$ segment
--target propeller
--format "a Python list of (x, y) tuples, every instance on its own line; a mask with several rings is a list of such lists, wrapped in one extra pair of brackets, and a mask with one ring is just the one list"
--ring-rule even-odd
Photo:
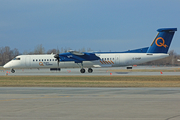
[(57, 60), (58, 68), (59, 66), (60, 59), (59, 55), (59, 51), (58, 46), (56, 52), (58, 54), (54, 55), (54, 58), (58, 59)]
[(57, 59), (57, 62), (59, 68), (59, 64), (60, 60), (59, 54), (57, 54), (53, 57)]

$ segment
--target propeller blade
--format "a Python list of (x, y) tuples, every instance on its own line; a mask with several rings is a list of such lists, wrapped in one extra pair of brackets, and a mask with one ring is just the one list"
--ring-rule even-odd
[(59, 68), (59, 64), (60, 60), (58, 58), (58, 66)]
[(59, 68), (59, 62), (60, 62), (59, 58), (60, 60), (59, 54), (57, 54), (53, 57), (57, 59), (57, 62)]

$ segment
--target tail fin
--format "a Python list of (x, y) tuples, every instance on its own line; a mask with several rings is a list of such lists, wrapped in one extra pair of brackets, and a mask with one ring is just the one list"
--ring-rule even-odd
[(175, 31), (177, 31), (177, 28), (164, 28), (156, 30), (159, 32), (155, 38), (151, 45), (147, 51), (147, 53), (167, 53), (171, 43), (172, 39), (174, 35)]

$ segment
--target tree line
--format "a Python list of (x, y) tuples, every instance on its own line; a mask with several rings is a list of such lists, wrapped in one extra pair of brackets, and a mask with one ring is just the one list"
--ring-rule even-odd
[[(61, 49), (55, 48), (57, 49), (50, 49), (46, 52), (44, 47), (41, 45), (37, 45), (34, 49), (33, 51), (27, 52), (29, 51), (25, 51), (22, 53), (21, 54), (17, 48), (12, 49), (8, 46), (2, 47), (0, 49), (0, 63), (1, 67), (3, 65), (14, 58), (19, 55), (24, 55), (41, 54), (51, 54), (51, 53), (55, 54), (67, 52), (67, 51), (71, 49), (69, 48), (64, 48), (62, 47)], [(142, 65), (173, 65), (175, 66), (180, 65), (180, 61), (177, 61), (177, 59), (180, 59), (180, 55), (179, 55), (173, 50), (172, 50), (168, 53), (170, 54), (169, 57), (164, 58), (162, 59), (149, 62), (141, 64)], [(90, 52), (93, 51), (89, 48), (85, 49), (87, 48), (82, 48), (76, 51), (83, 52)]]
[(7, 47), (1, 47), (0, 50), (0, 65), (3, 65), (9, 61), (16, 56), (19, 55), (19, 52), (17, 48), (15, 48), (11, 50), (9, 46), (5, 46)]

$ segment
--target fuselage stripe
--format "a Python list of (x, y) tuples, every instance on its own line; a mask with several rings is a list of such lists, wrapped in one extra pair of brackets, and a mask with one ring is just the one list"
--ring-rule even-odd
[(100, 62), (103, 64), (104, 64), (101, 60)]
[(106, 60), (105, 62), (108, 64), (109, 64)]
[(111, 64), (111, 62), (109, 60), (108, 62)]
[(110, 62), (114, 64), (114, 62), (112, 61)]

